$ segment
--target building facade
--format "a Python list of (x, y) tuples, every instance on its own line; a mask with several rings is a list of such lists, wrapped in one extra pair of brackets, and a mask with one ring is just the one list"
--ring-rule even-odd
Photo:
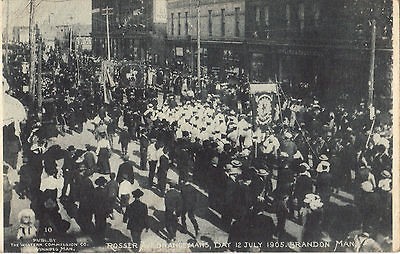
[(12, 34), (12, 42), (19, 43), (28, 43), (29, 41), (29, 27), (25, 26), (15, 26), (17, 27), (13, 27)]
[(202, 64), (209, 72), (213, 71), (222, 76), (228, 71), (244, 72), (245, 66), (246, 51), (243, 51), (243, 46), (246, 39), (245, 34), (245, 0), (224, 0), (220, 1), (206, 0), (202, 0), (199, 6), (199, 1), (195, 0), (188, 1), (178, 0), (169, 0), (167, 5), (168, 7), (167, 36), (168, 54), (170, 61), (175, 62), (185, 63), (190, 69), (194, 70), (196, 65), (197, 49), (197, 36), (198, 6), (200, 10), (200, 29), (201, 47), (200, 51)]
[(92, 37), (93, 41), (92, 45), (94, 54), (101, 56), (107, 56), (107, 36), (106, 17), (108, 8), (110, 43), (110, 49), (112, 58), (117, 59), (125, 59), (130, 60), (163, 62), (164, 56), (164, 48), (166, 19), (162, 13), (166, 14), (166, 4), (165, 0), (153, 0), (149, 1), (143, 0), (92, 0)]
[(193, 59), (196, 54), (197, 24), (197, 11), (198, 5), (200, 10), (200, 26), (202, 62), (209, 72), (229, 70), (247, 73), (252, 81), (280, 81), (291, 86), (302, 83), (306, 83), (326, 94), (339, 91), (357, 94), (361, 91), (367, 94), (370, 66), (372, 29), (372, 21), (376, 21), (375, 79), (377, 94), (388, 96), (390, 92), (392, 47), (391, 42), (392, 1), (386, 0), (379, 1), (367, 0), (232, 0), (217, 1), (208, 0), (168, 0), (168, 17), (167, 27), (168, 35), (169, 56), (193, 66)]

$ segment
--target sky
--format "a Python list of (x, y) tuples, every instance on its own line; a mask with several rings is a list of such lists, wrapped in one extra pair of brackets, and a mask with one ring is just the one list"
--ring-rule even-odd
[[(36, 11), (36, 21), (39, 27), (44, 24), (49, 24), (49, 20), (52, 25), (73, 24), (80, 23), (84, 25), (88, 25), (91, 24), (91, 0), (34, 0), (37, 6)], [(9, 10), (10, 15), (9, 20), (9, 31), (12, 31), (12, 27), (17, 26), (29, 26), (29, 4), (30, 0), (9, 0), (10, 5)], [(3, 5), (1, 18), (3, 28), (5, 27), (6, 7), (6, 0), (2, 0)]]

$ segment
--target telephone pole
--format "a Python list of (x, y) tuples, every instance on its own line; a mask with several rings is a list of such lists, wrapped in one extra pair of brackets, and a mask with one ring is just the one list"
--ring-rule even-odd
[(201, 34), (200, 31), (200, 0), (198, 0), (197, 11), (197, 78), (199, 86), (200, 92), (202, 89), (201, 80), (201, 51), (200, 53), (201, 47), (200, 43), (201, 37), (200, 39)]
[(6, 20), (5, 43), (5, 67), (7, 71), (8, 69), (8, 60), (9, 62), (8, 56), (9, 32), (9, 0), (6, 0), (7, 7), (6, 8)]
[(39, 50), (38, 55), (39, 59), (38, 64), (38, 85), (37, 90), (38, 106), (39, 118), (41, 121), (42, 113), (42, 105), (43, 101), (42, 86), (42, 81), (43, 83), (42, 76), (42, 57), (43, 53), (42, 46), (42, 41), (40, 37), (39, 46)]
[(36, 70), (35, 72), (36, 56), (36, 40), (35, 31), (36, 33), (35, 24), (35, 0), (30, 0), (30, 7), (29, 28), (29, 33), (30, 53), (30, 73), (29, 92), (33, 100), (34, 100), (35, 84), (35, 76)]
[(107, 42), (107, 58), (109, 62), (111, 60), (110, 43), (110, 39), (109, 22), (109, 15), (111, 15), (114, 13), (110, 12), (114, 9), (113, 8), (109, 8), (107, 4), (107, 7), (102, 11), (106, 12), (101, 15), (106, 16), (106, 24)]
[(69, 48), (71, 53), (72, 53), (73, 47), (73, 32), (72, 25), (70, 25), (69, 32)]
[(368, 103), (370, 111), (370, 118), (372, 121), (374, 114), (373, 98), (374, 96), (374, 81), (375, 61), (376, 41), (376, 21), (374, 18), (372, 21), (371, 46), (371, 53), (370, 66), (369, 81), (368, 83), (369, 87), (368, 92), (369, 90), (368, 97)]

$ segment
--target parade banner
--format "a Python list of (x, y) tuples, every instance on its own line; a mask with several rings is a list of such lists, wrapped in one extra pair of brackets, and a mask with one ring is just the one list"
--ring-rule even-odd
[(104, 101), (107, 105), (108, 104), (110, 103), (112, 99), (111, 88), (115, 87), (115, 83), (112, 77), (111, 73), (113, 73), (114, 69), (114, 65), (112, 62), (108, 61), (103, 61), (102, 64), (102, 70), (100, 78), (100, 83), (102, 83), (103, 89)]
[(252, 102), (253, 100), (253, 117), (256, 125), (261, 127), (269, 124), (273, 121), (277, 119), (276, 115), (279, 114), (278, 97), (278, 91), (277, 84), (270, 83), (272, 84), (250, 84), (250, 93), (253, 97)]

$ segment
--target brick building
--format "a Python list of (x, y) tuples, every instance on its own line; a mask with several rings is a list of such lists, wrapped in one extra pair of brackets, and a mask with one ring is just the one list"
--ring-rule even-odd
[(105, 9), (108, 7), (112, 9), (109, 16), (110, 42), (111, 56), (115, 59), (120, 59), (137, 60), (141, 61), (145, 60), (157, 62), (163, 62), (164, 56), (164, 45), (166, 30), (166, 0), (92, 0), (92, 37), (93, 41), (92, 45), (94, 54), (102, 56), (107, 56), (107, 42)]
[[(199, 6), (200, 10), (200, 28), (202, 65), (206, 66), (208, 70), (218, 69), (218, 72), (233, 69), (238, 72), (243, 72), (246, 67), (244, 59), (246, 55), (243, 49), (245, 38), (245, 0), (224, 0), (220, 1), (206, 0), (202, 0)], [(196, 62), (195, 58), (197, 54), (197, 12), (198, 0), (187, 1), (179, 0), (169, 0), (167, 6), (168, 14), (167, 35), (167, 43), (169, 50), (168, 55), (170, 59), (183, 62), (195, 69)]]
[[(377, 1), (369, 0), (228, 0), (221, 1), (200, 0), (202, 63), (210, 71), (216, 69), (223, 71), (229, 69), (248, 73), (251, 80), (264, 81), (279, 80), (291, 85), (307, 83), (326, 94), (339, 91), (353, 93), (359, 98), (360, 91), (367, 91), (369, 67), (371, 34), (371, 22), (374, 18), (377, 24), (375, 81), (377, 94), (388, 96), (390, 92), (392, 47), (391, 42), (391, 15), (392, 1), (388, 0)], [(168, 0), (168, 36), (169, 56), (194, 66), (197, 32), (197, 7), (200, 1)]]

